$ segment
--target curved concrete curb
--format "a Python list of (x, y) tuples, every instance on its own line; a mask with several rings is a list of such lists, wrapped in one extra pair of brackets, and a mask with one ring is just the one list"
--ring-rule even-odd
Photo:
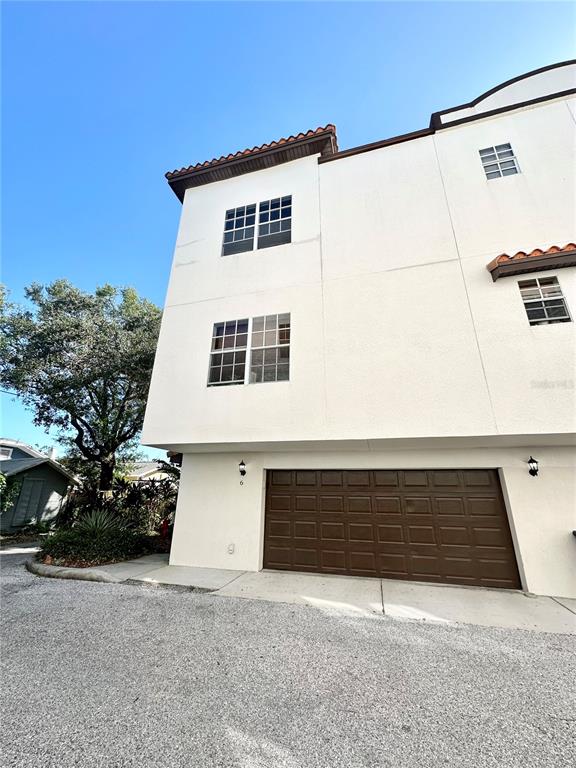
[(30, 559), (25, 562), (26, 569), (34, 575), (51, 578), (70, 579), (108, 583), (120, 583), (126, 580), (109, 575), (106, 573), (87, 568), (86, 569), (45, 565), (34, 559)]

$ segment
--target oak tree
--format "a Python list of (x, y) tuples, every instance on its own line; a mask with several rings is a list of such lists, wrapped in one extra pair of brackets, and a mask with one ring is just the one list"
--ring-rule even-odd
[(72, 439), (79, 452), (88, 460), (98, 465), (100, 490), (111, 489), (117, 451), (135, 439), (141, 430), (161, 318), (161, 310), (146, 299), (140, 298), (133, 288), (99, 287), (93, 294), (82, 291), (65, 280), (58, 280), (48, 285), (31, 284), (25, 291), (30, 306), (18, 306), (3, 299), (0, 311), (0, 330), (3, 334), (0, 364), (0, 382), (3, 388), (15, 392), (26, 405), (33, 410), (35, 423), (48, 429), (56, 427), (63, 441)]

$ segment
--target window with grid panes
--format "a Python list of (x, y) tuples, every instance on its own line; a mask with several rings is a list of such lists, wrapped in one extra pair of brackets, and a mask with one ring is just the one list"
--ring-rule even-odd
[(556, 277), (547, 277), (523, 280), (518, 283), (530, 325), (548, 324), (571, 321), (567, 305)]
[(510, 143), (499, 145), (479, 150), (479, 152), (486, 175), (487, 179), (492, 179), (517, 174), (519, 173), (519, 168)]
[(226, 211), (222, 255), (229, 255), (243, 252), (253, 250), (256, 218), (256, 204), (251, 204)]
[(290, 338), (290, 313), (262, 316), (252, 319), (250, 372), (250, 383), (285, 381), (289, 380)]
[(210, 360), (208, 386), (215, 386), (237, 384), (243, 384), (245, 380), (246, 359), (248, 342), (248, 319), (214, 323)]
[(291, 195), (271, 200), (260, 202), (259, 207), (258, 242), (257, 246), (259, 249), (274, 246), (291, 242), (291, 228), (292, 198)]

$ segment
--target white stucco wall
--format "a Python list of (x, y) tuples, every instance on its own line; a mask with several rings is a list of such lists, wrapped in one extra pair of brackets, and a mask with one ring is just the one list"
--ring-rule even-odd
[[(517, 284), (524, 276), (492, 279), (485, 266), (497, 255), (576, 241), (576, 99), (556, 99), (439, 131), (433, 135), (319, 164), (311, 157), (186, 191), (144, 426), (143, 443), (185, 452), (171, 563), (253, 570), (262, 567), (265, 468), (392, 468), (479, 467), (500, 468), (525, 588), (532, 592), (576, 597), (576, 539), (569, 534), (575, 527), (574, 450), (549, 445), (570, 445), (570, 434), (576, 432), (576, 340), (574, 322), (530, 328)], [(291, 313), (290, 382), (206, 387), (213, 323), (282, 312)], [(290, 194), (293, 199), (292, 244), (225, 257), (220, 256), (226, 209)], [(477, 106), (485, 111), (564, 89), (567, 70), (554, 70), (500, 91)], [(478, 149), (510, 141), (522, 173), (488, 182), (479, 159)], [(576, 267), (534, 274), (557, 276), (573, 317), (576, 312)], [(537, 450), (542, 469), (538, 479), (527, 475), (525, 460)], [(240, 487), (237, 466), (242, 457), (248, 464), (248, 477)], [(416, 441), (420, 448), (392, 449), (393, 441)], [(468, 438), (461, 447), (447, 449), (444, 441)], [(479, 448), (484, 437), (499, 448)]]
[[(576, 539), (571, 533), (576, 527), (576, 450), (532, 446), (528, 448), (484, 449), (431, 449), (367, 452), (355, 451), (324, 453), (185, 454), (170, 564), (257, 571), (262, 569), (265, 478), (265, 469), (286, 468), (296, 469), (436, 468), (481, 467), (499, 468), (524, 590), (538, 594), (576, 597)], [(541, 470), (535, 479), (528, 474), (526, 461), (532, 450), (537, 456)], [(247, 464), (247, 473), (241, 486), (238, 464), (242, 458)], [(232, 555), (227, 550), (231, 544), (234, 549)]]
[[(186, 192), (144, 430), (144, 442), (164, 446), (227, 442), (366, 439), (576, 431), (574, 388), (576, 349), (574, 323), (529, 327), (515, 277), (493, 283), (485, 265), (497, 255), (570, 242), (576, 238), (575, 153), (576, 122), (566, 103), (557, 101), (449, 129), (428, 137), (319, 165), (315, 156)], [(290, 382), (211, 388), (206, 386), (212, 326), (215, 322), (290, 311), (292, 326)], [(293, 243), (226, 257), (220, 255), (225, 209), (285, 194), (293, 195)], [(477, 149), (506, 141), (512, 142), (522, 173), (488, 182)], [(556, 272), (573, 314), (576, 310), (575, 267)]]
[(550, 94), (565, 91), (576, 88), (576, 65), (572, 64), (542, 72), (538, 74), (516, 81), (481, 100), (474, 106), (452, 111), (441, 115), (441, 121), (445, 124), (452, 121), (484, 113), (492, 110), (525, 102)]

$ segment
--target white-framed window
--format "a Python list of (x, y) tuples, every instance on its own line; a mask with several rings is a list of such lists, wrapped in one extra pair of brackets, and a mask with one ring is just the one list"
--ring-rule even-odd
[(253, 318), (251, 340), (250, 383), (281, 381), (289, 381), (290, 341), (290, 313), (284, 313), (276, 315), (269, 315)]
[(247, 318), (238, 320), (214, 323), (213, 331), (208, 382), (208, 386), (216, 386), (238, 384), (243, 384), (245, 380), (245, 374), (248, 339), (249, 322)]
[(256, 203), (227, 210), (225, 216), (222, 256), (253, 250), (256, 216)]
[[(290, 313), (276, 314), (215, 323), (213, 327), (207, 387), (289, 380), (290, 352)], [(248, 379), (246, 377), (247, 364), (250, 372)]]
[(518, 283), (522, 299), (526, 310), (530, 325), (537, 325), (571, 321), (567, 305), (557, 278), (555, 276), (522, 280)]
[(258, 229), (257, 248), (261, 249), (291, 242), (292, 202), (292, 195), (251, 204), (227, 210), (225, 216), (222, 251), (222, 256), (230, 255), (254, 250), (256, 222), (258, 217)]
[(12, 454), (13, 450), (12, 448), (4, 447), (0, 447), (0, 460), (7, 460), (11, 459)]
[(258, 248), (264, 248), (292, 242), (291, 241), (292, 195), (261, 202), (259, 205), (259, 215)]
[(520, 170), (510, 143), (507, 143), (479, 150), (481, 160), (487, 179), (491, 179), (518, 174)]

